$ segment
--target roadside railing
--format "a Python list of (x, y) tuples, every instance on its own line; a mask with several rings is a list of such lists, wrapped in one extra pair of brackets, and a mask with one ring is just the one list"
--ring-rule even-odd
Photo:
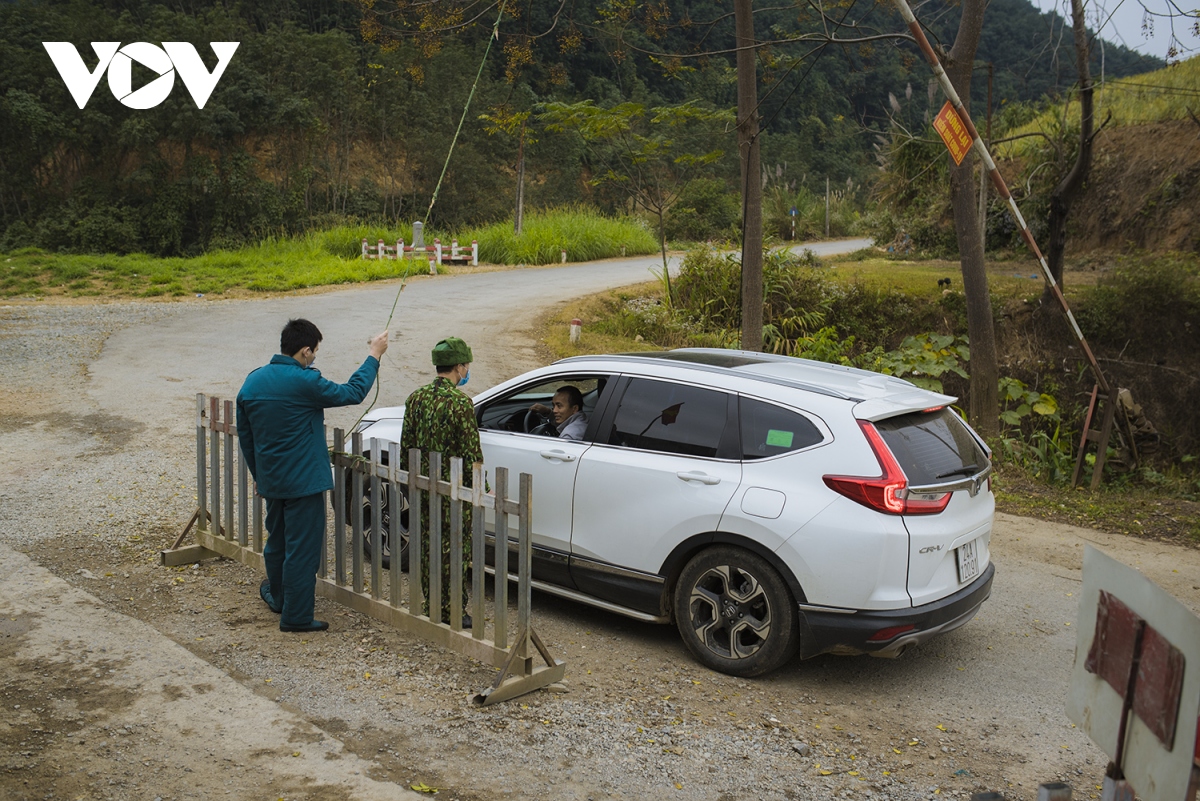
[[(316, 586), (317, 594), (404, 631), (501, 669), (493, 685), (475, 697), (483, 705), (519, 696), (562, 679), (566, 664), (553, 658), (533, 628), (531, 618), (531, 551), (532, 475), (520, 473), (515, 497), (510, 497), (509, 471), (495, 467), (491, 491), (486, 486), (482, 463), (472, 464), (470, 486), (464, 485), (462, 459), (451, 459), (449, 481), (441, 480), (442, 454), (429, 453), (429, 476), (420, 475), (421, 451), (409, 451), (410, 470), (402, 470), (398, 444), (370, 439), (365, 451), (360, 433), (352, 435), (348, 453), (343, 430), (334, 429), (331, 459), (334, 471), (332, 534), (327, 531)], [(172, 566), (223, 556), (263, 570), (264, 519), (262, 498), (254, 491), (249, 471), (237, 448), (233, 402), (198, 394), (196, 421), (196, 511), (172, 547), (160, 553), (160, 564)], [(421, 545), (427, 539), (430, 609), (436, 616), (442, 591), (442, 542), (449, 536), (450, 622), (436, 622), (420, 612), (423, 607)], [(495, 573), (492, 624), (487, 626), (485, 596), (485, 519), (490, 511), (495, 524), (494, 551)], [(471, 508), (470, 628), (464, 630), (462, 605), (464, 510)], [(509, 643), (509, 583), (514, 571), (517, 585), (516, 635)], [(443, 498), (450, 504), (449, 533), (442, 530)], [(384, 537), (391, 546), (390, 568), (383, 567)], [(428, 509), (428, 531), (423, 531), (421, 509)], [(516, 544), (516, 565), (510, 565), (510, 544)], [(407, 502), (409, 525), (403, 526), (401, 511)], [(510, 539), (512, 517), (516, 520), (517, 540)], [(364, 500), (371, 510), (369, 525), (364, 519)], [(190, 531), (196, 539), (194, 545), (182, 545)], [(404, 538), (410, 557), (403, 569)], [(535, 666), (535, 651), (546, 664)], [(390, 512), (384, 525), (384, 504)]]

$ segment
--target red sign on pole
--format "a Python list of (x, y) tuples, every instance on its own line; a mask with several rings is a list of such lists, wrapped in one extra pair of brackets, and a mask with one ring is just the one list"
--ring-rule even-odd
[(934, 127), (946, 145), (956, 165), (960, 165), (972, 146), (972, 139), (961, 119), (951, 103), (947, 101), (932, 123)]

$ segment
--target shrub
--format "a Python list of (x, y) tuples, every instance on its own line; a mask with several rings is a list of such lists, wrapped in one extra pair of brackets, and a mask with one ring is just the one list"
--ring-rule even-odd
[(660, 249), (656, 238), (642, 221), (632, 218), (609, 218), (585, 208), (563, 208), (555, 210), (532, 212), (525, 216), (521, 236), (515, 235), (511, 221), (495, 223), (484, 227), (469, 229), (460, 235), (460, 242), (478, 240), (480, 261), (499, 264), (551, 264), (561, 261), (561, 251), (566, 249), (568, 261), (588, 261), (624, 255), (642, 255), (656, 252)]
[(741, 208), (737, 196), (728, 191), (723, 181), (716, 179), (695, 179), (687, 183), (665, 219), (665, 233), (668, 240), (700, 241), (728, 237), (739, 228), (741, 216)]
[(1085, 294), (1076, 315), (1081, 327), (1088, 339), (1125, 348), (1128, 344), (1128, 354), (1150, 354), (1161, 357), (1163, 351), (1178, 347), (1190, 347), (1200, 332), (1200, 257), (1177, 254), (1157, 257), (1134, 257), (1123, 259), (1117, 268), (1101, 278), (1097, 285)]

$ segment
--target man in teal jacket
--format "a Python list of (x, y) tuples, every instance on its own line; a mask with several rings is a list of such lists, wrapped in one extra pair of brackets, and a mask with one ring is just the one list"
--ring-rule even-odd
[(324, 426), (324, 408), (361, 404), (376, 379), (380, 359), (388, 346), (387, 330), (369, 341), (370, 355), (345, 385), (329, 381), (312, 368), (322, 335), (313, 323), (304, 319), (290, 320), (281, 332), (281, 352), (248, 376), (237, 397), (237, 429), (242, 456), (256, 483), (256, 490), (265, 500), (268, 537), (263, 553), (267, 577), (260, 587), (260, 596), (274, 612), (281, 613), (280, 631), (296, 632), (327, 630), (328, 623), (313, 619), (315, 585), (326, 521), (324, 492), (334, 488)]

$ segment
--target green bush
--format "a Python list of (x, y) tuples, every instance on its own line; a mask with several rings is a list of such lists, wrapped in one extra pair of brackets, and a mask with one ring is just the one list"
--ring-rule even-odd
[(566, 249), (568, 262), (588, 261), (626, 255), (641, 255), (658, 252), (659, 248), (656, 238), (642, 221), (632, 218), (608, 218), (586, 208), (562, 208), (532, 213), (525, 214), (521, 236), (515, 235), (512, 222), (508, 221), (470, 229), (460, 234), (460, 243), (469, 243), (473, 239), (478, 241), (480, 261), (498, 264), (548, 264), (561, 262), (561, 252)]
[(1193, 348), (1200, 331), (1200, 257), (1182, 254), (1124, 258), (1115, 269), (1100, 278), (1096, 286), (1085, 293), (1076, 313), (1081, 328), (1088, 339), (1125, 348), (1128, 355), (1159, 355), (1176, 347)]
[(741, 206), (737, 195), (729, 192), (724, 182), (716, 179), (694, 179), (683, 187), (675, 204), (666, 216), (665, 229), (667, 240), (700, 241), (730, 237), (739, 228), (741, 216)]

